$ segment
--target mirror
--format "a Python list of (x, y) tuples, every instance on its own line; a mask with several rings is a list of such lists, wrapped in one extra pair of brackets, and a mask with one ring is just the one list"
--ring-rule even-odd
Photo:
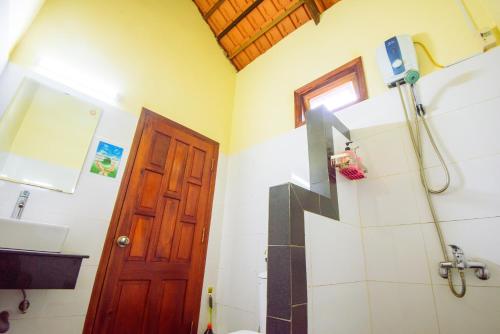
[(76, 185), (101, 114), (101, 110), (92, 105), (66, 93), (50, 88), (35, 80), (25, 78), (21, 84), (14, 97), (1, 117), (0, 122), (0, 179), (71, 193), (75, 191)]

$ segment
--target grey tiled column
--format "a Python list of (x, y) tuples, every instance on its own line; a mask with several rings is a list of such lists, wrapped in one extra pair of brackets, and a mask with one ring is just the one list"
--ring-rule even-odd
[(339, 219), (339, 214), (335, 178), (335, 169), (329, 169), (328, 157), (333, 153), (332, 125), (349, 138), (349, 133), (346, 127), (325, 109), (316, 109), (307, 113), (308, 138), (310, 169), (311, 191), (290, 183), (271, 187), (269, 197), (268, 269), (267, 310), (267, 334), (307, 334), (307, 290), (304, 223), (304, 211), (308, 211), (334, 219)]

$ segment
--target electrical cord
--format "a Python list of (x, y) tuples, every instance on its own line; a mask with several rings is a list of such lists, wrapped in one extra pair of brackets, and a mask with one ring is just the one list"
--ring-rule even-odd
[(445, 66), (436, 61), (436, 60), (425, 45), (423, 43), (416, 41), (412, 42), (416, 45), (420, 46), (424, 51), (433, 65), (436, 67), (440, 68), (444, 68)]

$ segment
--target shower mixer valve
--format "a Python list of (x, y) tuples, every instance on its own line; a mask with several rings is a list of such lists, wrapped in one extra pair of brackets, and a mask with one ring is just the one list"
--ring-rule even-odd
[(440, 262), (439, 267), (439, 273), (441, 277), (447, 279), (449, 274), (449, 271), (454, 268), (460, 271), (467, 269), (474, 269), (476, 277), (482, 280), (487, 280), (491, 277), (489, 271), (485, 263), (473, 261), (468, 261), (465, 256), (464, 251), (459, 247), (455, 245), (448, 245), (451, 247), (454, 261), (450, 261)]

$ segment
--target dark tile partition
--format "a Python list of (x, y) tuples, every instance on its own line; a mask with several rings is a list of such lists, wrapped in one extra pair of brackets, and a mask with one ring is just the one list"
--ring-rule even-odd
[(270, 187), (269, 206), (268, 263), (267, 318), (266, 334), (307, 334), (307, 289), (304, 224), (304, 210), (339, 220), (339, 214), (335, 170), (329, 166), (329, 157), (333, 152), (332, 126), (336, 128), (348, 138), (351, 138), (348, 129), (330, 112), (323, 108), (319, 108), (306, 113), (306, 119), (308, 139), (311, 191), (290, 183)]

